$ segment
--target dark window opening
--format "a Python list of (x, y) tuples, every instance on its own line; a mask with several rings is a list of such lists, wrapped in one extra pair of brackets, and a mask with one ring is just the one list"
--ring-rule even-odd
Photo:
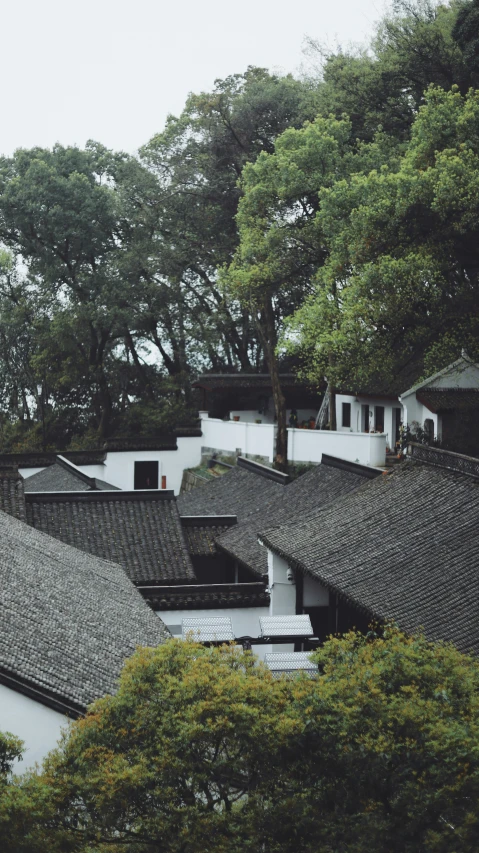
[(384, 433), (384, 406), (375, 406), (375, 428), (376, 432)]
[(369, 405), (362, 405), (361, 410), (362, 408), (362, 432), (369, 433), (370, 426), (369, 423)]
[(401, 418), (402, 412), (400, 408), (393, 408), (393, 426), (394, 442), (396, 443), (400, 441), (400, 434)]
[(159, 463), (156, 461), (146, 461), (142, 462), (134, 462), (134, 489), (137, 490), (158, 489), (159, 467)]
[(428, 443), (431, 444), (434, 439), (434, 421), (431, 419), (426, 419), (424, 422), (424, 431), (426, 435)]
[(351, 403), (346, 403), (342, 402), (342, 427), (351, 427)]

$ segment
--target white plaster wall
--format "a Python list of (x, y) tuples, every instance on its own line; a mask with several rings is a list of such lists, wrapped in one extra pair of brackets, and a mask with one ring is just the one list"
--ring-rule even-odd
[(427, 388), (475, 388), (479, 387), (479, 368), (474, 364), (465, 364), (454, 367), (452, 365), (450, 369), (445, 375), (439, 377), (427, 384)]
[[(245, 608), (186, 610), (179, 610), (157, 611), (157, 614), (163, 621), (175, 637), (181, 637), (181, 626), (183, 618), (198, 617), (230, 616), (233, 629), (235, 637), (249, 636), (256, 637), (260, 635), (259, 617), (269, 615), (269, 607), (245, 607)], [(254, 653), (263, 660), (266, 652), (271, 651), (271, 646), (253, 646)]]
[[(393, 447), (395, 440), (395, 432), (393, 428), (393, 409), (402, 407), (399, 400), (387, 400), (376, 397), (358, 397), (350, 395), (344, 395), (336, 394), (336, 410), (337, 432), (363, 432), (363, 423), (362, 406), (368, 406), (369, 418), (369, 429), (373, 431), (375, 423), (375, 406), (382, 406), (384, 409), (384, 430), (386, 437), (386, 442), (389, 447)], [(342, 403), (349, 403), (351, 406), (351, 427), (342, 427)], [(400, 419), (403, 420), (403, 414)]]
[(433, 420), (434, 424), (434, 436), (440, 438), (440, 419), (436, 413), (431, 412), (428, 408), (418, 401), (415, 394), (405, 397), (404, 404), (404, 423), (407, 423), (411, 427), (414, 423), (418, 423), (421, 428), (424, 428), (424, 422), (427, 418)]
[(178, 438), (178, 450), (168, 451), (148, 451), (144, 450), (108, 452), (104, 465), (97, 465), (79, 466), (81, 471), (92, 477), (97, 477), (123, 490), (134, 490), (134, 462), (139, 461), (158, 461), (159, 486), (161, 489), (162, 476), (166, 476), (166, 488), (174, 490), (175, 494), (179, 494), (184, 468), (193, 467), (199, 464), (201, 460), (201, 437)]
[[(289, 567), (285, 560), (272, 552), (268, 550), (268, 573), (270, 592), (270, 602), (269, 615), (273, 616), (286, 615), (296, 615), (296, 585), (290, 580), (288, 580), (287, 574)], [(274, 646), (274, 651), (281, 652), (294, 652), (294, 644), (279, 644)]]
[(376, 467), (385, 466), (386, 434), (355, 433), (343, 431), (288, 429), (288, 459), (293, 462), (311, 462), (320, 463), (323, 453), (346, 460)]
[(202, 417), (201, 426), (203, 433), (203, 445), (233, 454), (239, 448), (242, 455), (255, 454), (265, 457), (271, 462), (273, 461), (275, 434), (275, 427), (271, 424), (257, 424), (244, 421), (236, 422)]
[(41, 762), (46, 755), (56, 746), (62, 731), (68, 724), (68, 719), (62, 714), (4, 685), (0, 685), (0, 731), (9, 732), (22, 739), (25, 745), (23, 760), (15, 763), (14, 772), (18, 774), (32, 767), (37, 762)]

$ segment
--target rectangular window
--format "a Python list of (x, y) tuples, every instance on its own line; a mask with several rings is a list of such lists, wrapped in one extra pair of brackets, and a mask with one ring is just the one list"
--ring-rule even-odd
[(159, 473), (159, 463), (156, 461), (139, 461), (134, 463), (134, 490), (158, 489)]
[(346, 403), (342, 402), (342, 427), (351, 427), (351, 403)]

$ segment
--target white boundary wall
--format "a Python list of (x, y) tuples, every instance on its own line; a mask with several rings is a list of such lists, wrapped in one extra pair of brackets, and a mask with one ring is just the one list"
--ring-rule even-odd
[(288, 429), (288, 458), (290, 462), (311, 462), (320, 463), (323, 453), (351, 462), (355, 462), (373, 467), (381, 467), (385, 465), (386, 445), (386, 435), (361, 433), (292, 429)]
[[(105, 481), (123, 490), (134, 490), (134, 462), (139, 461), (158, 461), (159, 484), (161, 488), (161, 478), (166, 475), (166, 487), (179, 494), (184, 470), (198, 466), (201, 461), (202, 448), (207, 447), (233, 455), (258, 456), (270, 463), (274, 462), (276, 427), (272, 424), (256, 424), (249, 422), (235, 422), (209, 418), (201, 414), (202, 436), (182, 437), (177, 439), (178, 449), (159, 451), (136, 450), (107, 452), (104, 464), (76, 466), (85, 474)], [(349, 432), (336, 432), (301, 429), (288, 429), (288, 457), (290, 462), (307, 463), (320, 463), (324, 453), (346, 460), (375, 467), (385, 466), (386, 435)], [(20, 473), (26, 478), (43, 469), (39, 468), (21, 468)]]
[[(385, 466), (386, 435), (355, 432), (338, 432), (322, 430), (288, 429), (288, 457), (290, 462), (320, 463), (324, 453), (349, 461), (376, 467)], [(259, 455), (265, 457), (272, 463), (274, 459), (275, 433), (275, 425), (225, 421), (202, 416), (201, 425), (203, 433), (203, 445), (230, 453), (240, 450), (242, 455)]]

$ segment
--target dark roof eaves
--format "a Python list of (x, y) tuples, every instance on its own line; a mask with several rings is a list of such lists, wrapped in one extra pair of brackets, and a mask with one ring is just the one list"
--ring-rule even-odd
[(58, 712), (74, 719), (84, 715), (86, 711), (86, 707), (73, 702), (69, 699), (64, 697), (21, 677), (17, 674), (14, 675), (4, 668), (0, 667), (0, 683), (7, 687), (28, 697)]
[(232, 526), (237, 524), (237, 515), (223, 515), (225, 516), (213, 515), (196, 516), (188, 515), (180, 515), (180, 519), (183, 526), (187, 527), (190, 526), (196, 527), (197, 526), (208, 526), (212, 527), (217, 526)]
[(231, 550), (222, 543), (221, 543), (220, 539), (216, 539), (215, 543), (217, 548), (222, 551), (228, 556), (235, 560), (240, 565), (252, 572), (259, 578), (264, 578), (266, 573), (263, 573), (259, 571), (253, 566), (241, 558), (235, 551)]
[(349, 461), (323, 453), (321, 459), (321, 464), (351, 472), (369, 479), (374, 479), (383, 473), (382, 469), (375, 468), (358, 463)]
[(282, 485), (286, 485), (289, 481), (289, 477), (288, 475), (262, 464), (246, 458), (242, 456), (238, 456), (237, 461), (238, 468), (242, 468), (250, 472), (269, 479)]
[(46, 503), (61, 503), (73, 500), (80, 502), (105, 502), (108, 500), (120, 501), (124, 502), (129, 501), (172, 501), (176, 502), (174, 491), (169, 489), (153, 490), (137, 490), (129, 491), (117, 489), (109, 491), (107, 490), (83, 491), (37, 492), (28, 492), (24, 495), (29, 503), (40, 501)]

